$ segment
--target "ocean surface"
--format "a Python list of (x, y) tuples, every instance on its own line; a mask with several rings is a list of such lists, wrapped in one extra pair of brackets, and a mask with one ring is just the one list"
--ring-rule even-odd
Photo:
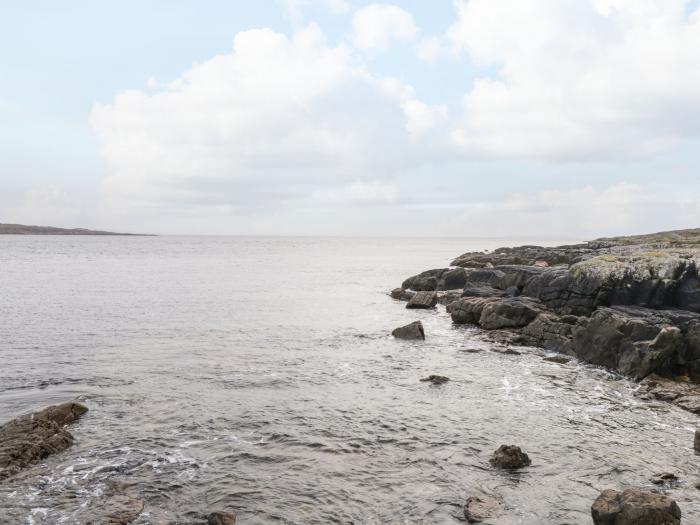
[[(476, 328), (452, 326), (443, 306), (434, 311), (412, 311), (386, 295), (405, 278), (428, 268), (443, 267), (462, 252), (525, 242), (501, 240), (199, 237), (70, 237), (0, 236), (0, 422), (53, 403), (76, 399), (91, 409), (71, 430), (76, 439), (73, 447), (0, 484), (0, 524), (79, 524), (80, 511), (97, 502), (110, 482), (118, 481), (147, 502), (138, 524), (191, 523), (212, 510), (234, 510), (240, 524), (464, 524), (462, 507), (468, 495), (501, 495), (508, 511), (492, 524), (590, 524), (590, 505), (601, 489), (632, 485), (653, 488), (648, 478), (665, 470), (678, 474), (682, 483), (668, 492), (682, 508), (684, 523), (700, 523), (700, 457), (692, 451), (693, 432), (700, 418), (670, 405), (635, 398), (635, 384), (605, 371), (573, 362), (565, 365), (542, 361), (542, 351), (523, 348), (521, 356), (495, 353)], [(521, 445), (530, 455), (533, 465), (515, 474), (490, 467), (489, 456), (503, 443)], [(425, 343), (392, 340), (391, 329), (420, 318), (428, 333)], [(439, 387), (419, 381), (429, 374), (448, 375), (452, 381)]]

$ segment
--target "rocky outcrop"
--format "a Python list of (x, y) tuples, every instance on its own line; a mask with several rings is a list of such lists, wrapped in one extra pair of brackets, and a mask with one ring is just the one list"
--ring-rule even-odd
[(517, 446), (511, 445), (501, 445), (494, 453), (490, 461), (491, 464), (497, 467), (505, 469), (517, 469), (530, 465), (531, 461), (528, 455)]
[(438, 296), (436, 292), (421, 291), (416, 293), (407, 303), (406, 308), (413, 309), (427, 309), (434, 308), (437, 304), (438, 300)]
[(71, 446), (73, 442), (73, 436), (63, 427), (76, 421), (89, 410), (84, 406), (77, 403), (69, 402), (53, 406), (29, 415), (21, 416), (6, 423), (0, 427), (0, 481), (11, 476), (32, 463), (64, 450)]
[(504, 504), (500, 499), (490, 496), (471, 496), (467, 498), (464, 509), (464, 515), (468, 523), (478, 523), (498, 517), (504, 511)]
[(421, 321), (416, 321), (407, 325), (397, 328), (392, 331), (392, 336), (398, 339), (413, 340), (425, 340), (425, 334), (423, 326)]
[[(537, 346), (607, 368), (636, 379), (642, 379), (652, 374), (667, 378), (687, 377), (692, 384), (700, 381), (700, 229), (622, 238), (601, 239), (581, 244), (550, 248), (531, 246), (498, 249), (490, 253), (467, 253), (454, 260), (452, 265), (466, 268), (455, 283), (465, 279), (460, 298), (453, 291), (440, 297), (455, 324), (474, 324), (490, 331), (494, 338), (503, 342)], [(429, 270), (406, 280), (401, 289), (440, 290), (450, 269)], [(700, 394), (694, 386), (688, 385), (683, 393), (674, 397), (673, 402), (688, 410), (700, 412)], [(424, 296), (416, 301), (418, 294), (412, 300), (426, 308), (432, 303)], [(662, 390), (651, 389), (649, 395), (671, 397)]]
[(681, 511), (675, 501), (665, 495), (652, 492), (646, 492), (636, 488), (630, 488), (621, 492), (609, 489), (602, 492), (594, 502), (591, 508), (591, 514), (595, 525), (681, 525)]

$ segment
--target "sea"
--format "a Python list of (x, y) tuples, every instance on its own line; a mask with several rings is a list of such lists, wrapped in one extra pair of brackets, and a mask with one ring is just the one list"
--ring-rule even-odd
[[(76, 399), (90, 411), (69, 428), (75, 445), (0, 483), (0, 524), (85, 524), (86, 509), (99, 508), (114, 483), (145, 501), (145, 509), (135, 524), (198, 524), (212, 510), (234, 511), (240, 524), (465, 524), (463, 506), (468, 496), (493, 495), (504, 500), (505, 513), (486, 524), (591, 524), (590, 505), (602, 489), (634, 486), (665, 491), (679, 503), (685, 524), (700, 523), (700, 457), (692, 450), (693, 432), (700, 424), (699, 417), (666, 403), (645, 401), (635, 396), (636, 384), (605, 370), (574, 361), (564, 364), (544, 361), (541, 349), (517, 348), (519, 355), (500, 353), (476, 326), (454, 326), (442, 305), (433, 310), (410, 310), (387, 295), (406, 278), (427, 269), (446, 267), (459, 253), (520, 244), (559, 244), (535, 239), (465, 239), (166, 236), (0, 236), (0, 423), (52, 404)], [(500, 471), (488, 463), (500, 444), (517, 444), (530, 455), (532, 466), (515, 472)], [(425, 324), (426, 341), (393, 340), (392, 329), (416, 320)], [(662, 472), (676, 473), (680, 481), (674, 487), (656, 487), (649, 479)], [(431, 374), (447, 375), (451, 381), (438, 387), (419, 380)]]

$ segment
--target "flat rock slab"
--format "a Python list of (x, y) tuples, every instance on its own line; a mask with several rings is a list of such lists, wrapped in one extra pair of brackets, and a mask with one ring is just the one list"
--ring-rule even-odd
[(392, 331), (392, 336), (398, 339), (413, 340), (425, 340), (425, 334), (423, 326), (421, 321), (416, 321), (410, 324), (397, 328)]
[(84, 406), (77, 403), (70, 402), (49, 407), (33, 414), (18, 417), (6, 423), (0, 427), (0, 481), (5, 479), (15, 474), (32, 463), (64, 450), (71, 446), (73, 442), (73, 436), (62, 427), (79, 419), (88, 409)]
[(464, 513), (465, 517), (469, 523), (477, 523), (497, 517), (504, 509), (503, 503), (500, 499), (490, 496), (472, 496), (467, 499), (464, 509)]
[(409, 301), (406, 306), (406, 308), (413, 309), (427, 309), (434, 308), (437, 304), (438, 300), (438, 296), (436, 292), (425, 291), (421, 291), (416, 293)]
[(609, 489), (602, 492), (594, 502), (591, 508), (591, 514), (595, 525), (681, 525), (681, 511), (675, 501), (662, 494), (643, 491), (637, 488), (630, 488), (621, 492)]

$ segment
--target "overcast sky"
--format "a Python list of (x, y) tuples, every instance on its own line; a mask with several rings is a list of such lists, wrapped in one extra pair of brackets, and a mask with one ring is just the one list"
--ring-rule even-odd
[(199, 234), (494, 236), (582, 239), (606, 235), (700, 226), (700, 11), (697, 0), (420, 0), (374, 3), (355, 0), (119, 0), (4, 0), (0, 24), (0, 221), (142, 232)]

